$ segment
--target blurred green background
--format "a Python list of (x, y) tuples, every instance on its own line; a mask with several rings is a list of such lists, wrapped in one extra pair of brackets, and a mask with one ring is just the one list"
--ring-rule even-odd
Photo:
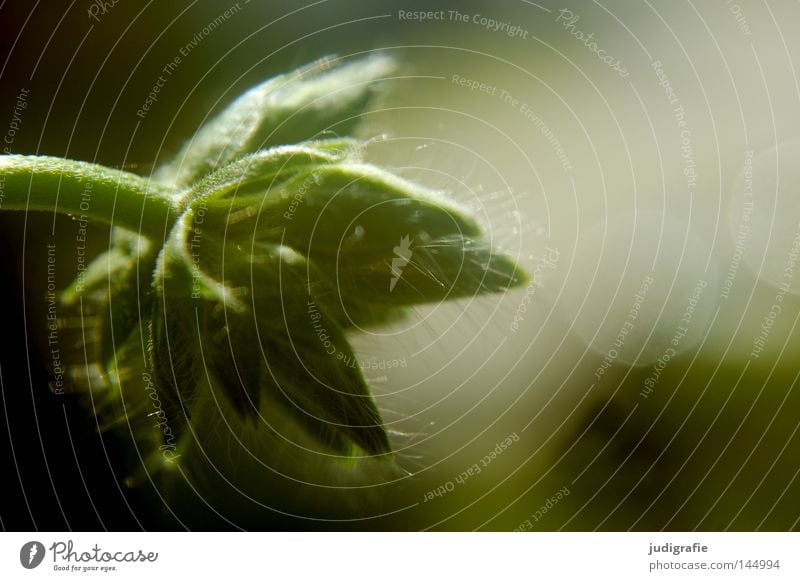
[[(51, 394), (45, 333), (46, 245), (55, 241), (65, 250), (74, 242), (77, 223), (46, 215), (0, 215), (5, 343), (1, 356), (4, 417), (9, 427), (2, 454), (7, 483), (0, 515), (7, 529), (232, 528), (500, 530), (797, 530), (800, 517), (800, 395), (796, 392), (800, 272), (786, 274), (800, 217), (797, 183), (800, 90), (793, 66), (800, 52), (790, 26), (800, 18), (797, 5), (787, 1), (762, 5), (594, 2), (376, 2), (336, 0), (311, 2), (121, 2), (102, 10), (90, 2), (6, 3), (0, 6), (4, 63), (0, 71), (0, 133), (11, 123), (21, 90), (28, 93), (9, 150), (92, 161), (146, 175), (170, 157), (197, 126), (243, 90), (263, 79), (329, 54), (349, 56), (380, 49), (403, 67), (364, 120), (363, 137), (384, 136), (367, 149), (367, 158), (453, 197), (476, 212), (494, 241), (534, 274), (538, 285), (498, 297), (420, 309), (402, 325), (353, 339), (361, 360), (403, 359), (407, 367), (367, 371), (408, 478), (382, 487), (376, 507), (366, 506), (348, 522), (295, 519), (253, 506), (246, 519), (228, 521), (195, 497), (170, 512), (152, 490), (123, 488), (128, 469), (124, 438), (97, 434), (95, 420), (76, 403)], [(143, 119), (137, 113), (166, 64), (198, 38), (182, 60)], [(444, 19), (420, 23), (400, 17), (400, 11), (444, 11)], [(95, 253), (108, 246), (108, 231), (95, 226), (88, 237)], [(755, 204), (747, 236), (739, 236), (749, 194)], [(646, 277), (653, 278), (634, 320), (628, 318)], [(208, 35), (201, 31), (233, 5), (237, 10)], [(624, 77), (600, 60), (599, 50), (624, 64)], [(58, 284), (66, 285), (76, 272), (59, 268)], [(767, 326), (763, 350), (754, 357), (752, 348)], [(616, 346), (627, 319), (635, 328)], [(500, 23), (495, 31), (481, 23), (481, 15)], [(740, 175), (750, 159), (753, 174)], [(510, 436), (511, 444), (492, 454)]]

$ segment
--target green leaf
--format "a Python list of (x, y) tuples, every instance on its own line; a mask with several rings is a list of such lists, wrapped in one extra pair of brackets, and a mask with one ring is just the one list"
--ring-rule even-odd
[(340, 453), (349, 453), (351, 440), (369, 454), (383, 454), (389, 452), (389, 443), (379, 414), (353, 352), (340, 327), (327, 312), (323, 303), (307, 292), (309, 285), (307, 273), (310, 267), (300, 255), (287, 248), (263, 245), (259, 249), (253, 275), (254, 320), (263, 343), (268, 390), (274, 394), (273, 398), (291, 412), (314, 433)]
[(472, 297), (476, 295), (503, 292), (526, 283), (527, 278), (512, 259), (494, 249), (482, 240), (458, 236), (431, 238), (425, 233), (412, 234), (408, 238), (408, 252), (404, 254), (394, 253), (387, 246), (383, 257), (369, 262), (354, 261), (345, 255), (341, 256), (336, 271), (328, 274), (334, 276), (343, 301), (354, 309), (363, 303), (388, 306), (402, 306)]
[(152, 281), (157, 255), (157, 246), (147, 239), (121, 229), (116, 229), (112, 232), (110, 249), (94, 258), (89, 264), (83, 277), (76, 278), (62, 293), (60, 299), (65, 306), (76, 306), (82, 298), (84, 306), (100, 319), (99, 359), (109, 378), (115, 377), (115, 352), (134, 332), (138, 333), (142, 314), (148, 317), (152, 310)]
[(178, 224), (160, 258), (156, 308), (153, 318), (154, 367), (173, 409), (189, 410), (201, 372), (201, 352), (212, 383), (221, 389), (243, 418), (256, 422), (265, 401), (282, 406), (332, 450), (350, 456), (353, 443), (369, 454), (386, 454), (390, 447), (378, 412), (353, 353), (337, 322), (327, 314), (325, 304), (314, 297), (314, 269), (302, 256), (285, 246), (259, 244), (252, 248), (240, 248), (234, 244), (219, 246), (217, 238), (195, 237), (193, 213), (190, 209)]
[(183, 194), (180, 205), (185, 208), (212, 205), (215, 211), (229, 214), (241, 210), (257, 211), (266, 193), (301, 175), (311, 175), (324, 167), (344, 160), (358, 152), (360, 142), (350, 139), (329, 139), (307, 142), (302, 144), (278, 146), (249, 155), (207, 175)]
[[(344, 326), (362, 326), (385, 322), (395, 314), (386, 309), (502, 291), (523, 284), (526, 279), (512, 261), (483, 241), (480, 228), (467, 213), (438, 192), (429, 191), (373, 166), (327, 155), (316, 150), (304, 151), (297, 148), (280, 148), (271, 154), (260, 153), (242, 160), (200, 183), (194, 196), (193, 207), (203, 205), (206, 229), (229, 240), (253, 240), (288, 245), (303, 255), (323, 273), (327, 283), (326, 302), (331, 314)], [(408, 241), (408, 256), (397, 256), (402, 240)]]
[(216, 117), (200, 129), (197, 133), (172, 160), (155, 173), (155, 179), (181, 187), (188, 186), (209, 173), (247, 154), (279, 145), (297, 143), (317, 138), (326, 133), (351, 135), (374, 94), (379, 82), (394, 70), (393, 62), (385, 56), (372, 56), (346, 62), (338, 59), (324, 59), (288, 74), (280, 75), (252, 88), (237, 98)]

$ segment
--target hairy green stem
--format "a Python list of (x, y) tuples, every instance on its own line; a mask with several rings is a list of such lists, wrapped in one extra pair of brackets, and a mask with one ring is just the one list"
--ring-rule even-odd
[(114, 226), (119, 226), (155, 240), (162, 240), (178, 218), (178, 209), (173, 199), (173, 190), (158, 183), (130, 173), (90, 163), (45, 156), (0, 155), (0, 210), (49, 211), (95, 220)]

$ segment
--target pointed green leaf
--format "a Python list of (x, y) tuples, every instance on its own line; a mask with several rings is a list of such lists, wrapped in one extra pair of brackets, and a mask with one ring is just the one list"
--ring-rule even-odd
[[(393, 315), (387, 308), (466, 297), (505, 290), (523, 283), (525, 278), (512, 261), (482, 241), (480, 228), (465, 211), (438, 193), (427, 190), (371, 165), (336, 159), (327, 160), (318, 152), (311, 154), (287, 150), (270, 154), (263, 152), (242, 161), (236, 177), (226, 181), (210, 175), (192, 204), (203, 203), (207, 226), (214, 232), (223, 232), (227, 240), (261, 240), (290, 246), (302, 254), (324, 274), (328, 288), (326, 293), (329, 312), (344, 326), (357, 325), (362, 326), (385, 321)], [(283, 159), (285, 170), (278, 179), (272, 169), (264, 180), (258, 178), (258, 170), (246, 173), (242, 168), (259, 166), (267, 159)], [(289, 163), (289, 159), (306, 160), (313, 157), (313, 163)], [(403, 240), (409, 247), (400, 251)]]
[(327, 132), (339, 135), (351, 135), (374, 94), (378, 81), (390, 74), (394, 67), (392, 60), (382, 56), (372, 56), (350, 61), (324, 59), (288, 74), (278, 76), (252, 88), (239, 97), (200, 130), (171, 161), (156, 172), (155, 177), (160, 181), (182, 187), (189, 185), (211, 172), (245, 155), (277, 145), (297, 143), (316, 138)]

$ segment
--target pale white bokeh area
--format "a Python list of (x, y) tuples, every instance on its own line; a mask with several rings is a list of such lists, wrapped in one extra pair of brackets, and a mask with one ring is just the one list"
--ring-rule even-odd
[(589, 228), (579, 236), (573, 269), (569, 274), (561, 299), (564, 316), (573, 322), (572, 331), (595, 351), (610, 360), (630, 365), (646, 366), (654, 363), (665, 354), (670, 357), (693, 347), (704, 338), (718, 302), (716, 261), (709, 263), (710, 247), (700, 236), (691, 232), (687, 222), (649, 210), (623, 213)]
[(800, 271), (795, 273), (800, 257), (800, 140), (792, 139), (765, 150), (757, 155), (750, 153), (732, 189), (730, 211), (728, 216), (731, 232), (739, 248), (744, 264), (762, 280), (793, 294), (800, 292)]

